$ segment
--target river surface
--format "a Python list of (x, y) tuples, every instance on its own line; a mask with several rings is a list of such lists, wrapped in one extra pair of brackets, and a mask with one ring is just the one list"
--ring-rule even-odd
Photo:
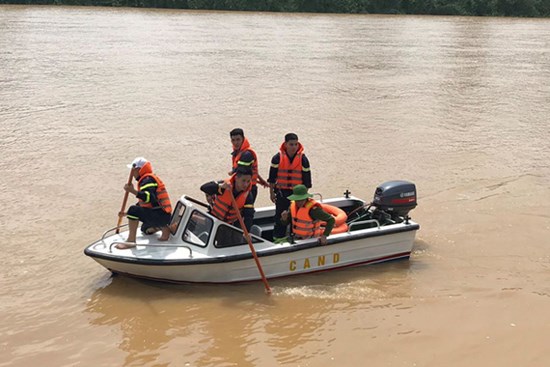
[[(550, 19), (246, 13), (67, 7), (0, 6), (0, 216), (3, 252), (0, 276), (0, 366), (17, 366), (549, 366), (550, 323)], [(377, 185), (387, 180), (404, 179), (416, 182), (420, 202), (411, 217), (421, 225), (410, 260), (271, 281), (273, 296), (265, 296), (261, 282), (227, 286), (170, 285), (113, 276), (83, 253), (83, 249), (116, 223), (128, 172), (125, 165), (138, 155), (150, 159), (173, 199), (183, 194), (203, 198), (198, 187), (208, 180), (224, 178), (230, 166), (229, 130), (241, 126), (258, 153), (261, 173), (266, 177), (270, 160), (288, 131), (297, 133), (311, 162), (314, 191), (333, 198), (349, 189), (354, 195), (370, 201)], [(269, 205), (268, 191), (260, 188), (257, 206)]]

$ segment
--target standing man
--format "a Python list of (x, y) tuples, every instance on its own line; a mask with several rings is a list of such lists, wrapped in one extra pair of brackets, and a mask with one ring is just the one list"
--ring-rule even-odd
[(257, 183), (258, 183), (267, 188), (268, 184), (259, 174), (258, 169), (258, 161), (256, 152), (252, 149), (248, 140), (244, 135), (243, 129), (239, 128), (234, 128), (230, 133), (231, 142), (233, 146), (232, 159), (232, 170), (228, 173), (232, 175), (238, 167), (250, 167), (252, 170), (251, 192), (253, 199), (253, 203), (255, 202), (258, 190)]
[(169, 224), (171, 219), (172, 208), (170, 200), (164, 184), (153, 172), (151, 163), (142, 157), (138, 157), (127, 167), (131, 168), (133, 177), (138, 181), (136, 190), (132, 184), (125, 184), (124, 190), (136, 196), (139, 202), (135, 205), (130, 206), (126, 215), (128, 219), (129, 233), (126, 243), (116, 245), (117, 248), (124, 249), (135, 247), (137, 230), (140, 221), (143, 222), (142, 231), (148, 234), (155, 233), (160, 228), (162, 232), (159, 241), (168, 241), (170, 234)]
[(275, 224), (273, 235), (274, 242), (278, 243), (286, 241), (286, 230), (287, 226), (281, 222), (281, 216), (282, 212), (288, 210), (290, 203), (288, 198), (292, 193), (293, 187), (297, 185), (303, 185), (307, 188), (311, 188), (311, 174), (309, 161), (303, 152), (304, 148), (298, 140), (298, 136), (294, 133), (289, 133), (285, 135), (285, 140), (282, 144), (279, 152), (272, 158), (268, 181), (270, 186), (270, 197), (272, 202), (275, 203), (276, 209), (274, 220)]

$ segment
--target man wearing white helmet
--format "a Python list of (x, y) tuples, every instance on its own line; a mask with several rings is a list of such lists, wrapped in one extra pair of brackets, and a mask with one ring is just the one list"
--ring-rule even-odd
[(161, 236), (159, 240), (164, 241), (168, 240), (170, 235), (169, 225), (171, 218), (172, 209), (170, 200), (164, 184), (153, 172), (151, 163), (142, 157), (138, 157), (127, 167), (131, 168), (133, 176), (137, 181), (137, 189), (131, 184), (126, 184), (123, 189), (129, 193), (135, 195), (138, 200), (138, 204), (130, 206), (126, 215), (128, 219), (129, 231), (128, 239), (125, 244), (118, 244), (116, 247), (120, 249), (125, 249), (135, 247), (136, 237), (139, 221), (143, 222), (142, 231), (148, 234), (152, 234), (160, 228), (162, 232)]

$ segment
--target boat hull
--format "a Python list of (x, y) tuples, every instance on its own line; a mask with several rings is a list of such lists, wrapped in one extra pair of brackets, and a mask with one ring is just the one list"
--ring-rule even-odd
[[(325, 246), (318, 245), (314, 242), (282, 245), (278, 248), (273, 248), (257, 251), (264, 273), (268, 279), (332, 270), (348, 267), (384, 262), (409, 257), (412, 250), (415, 234), (419, 226), (415, 224), (398, 231), (362, 238), (346, 240), (346, 234), (336, 236), (334, 241)], [(212, 258), (201, 258), (173, 260), (157, 260), (144, 258), (94, 253), (92, 244), (85, 252), (103, 266), (112, 272), (161, 281), (181, 283), (230, 283), (260, 280), (261, 278), (255, 262), (251, 255), (243, 253), (235, 256), (223, 256)]]

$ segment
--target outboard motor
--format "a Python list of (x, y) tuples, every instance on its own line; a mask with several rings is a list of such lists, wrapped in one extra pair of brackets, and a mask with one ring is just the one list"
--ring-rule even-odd
[(381, 221), (386, 223), (386, 220), (390, 220), (394, 222), (401, 222), (408, 218), (408, 213), (417, 206), (416, 193), (416, 189), (415, 184), (407, 181), (398, 180), (394, 181), (389, 181), (382, 184), (376, 188), (372, 205), (382, 212), (374, 213), (374, 216), (384, 220)]

